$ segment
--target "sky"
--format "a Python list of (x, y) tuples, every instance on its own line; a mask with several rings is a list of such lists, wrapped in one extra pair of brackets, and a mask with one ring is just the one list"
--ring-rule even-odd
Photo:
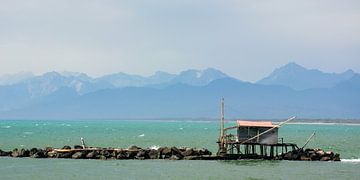
[(308, 68), (321, 70), (327, 72), (342, 72), (348, 69), (360, 72), (360, 0), (246, 0), (151, 0), (145, 1), (135, 0), (0, 0), (0, 75), (28, 71), (38, 74), (50, 71), (69, 71), (84, 72), (94, 77), (117, 72), (122, 72), (148, 76), (159, 70), (175, 73), (188, 69), (204, 69), (210, 67), (218, 69), (241, 80), (256, 81), (271, 73), (274, 69), (289, 62), (295, 62)]

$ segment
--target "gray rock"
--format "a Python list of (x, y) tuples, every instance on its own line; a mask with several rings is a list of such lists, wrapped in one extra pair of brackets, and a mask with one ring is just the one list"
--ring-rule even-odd
[(0, 156), (10, 156), (11, 154), (11, 152), (4, 151), (0, 150)]
[(164, 155), (171, 155), (171, 148), (167, 147), (164, 147), (161, 152), (163, 156)]
[(82, 149), (84, 148), (80, 145), (74, 145), (74, 149)]
[(32, 148), (33, 149), (30, 149), (29, 154), (30, 158), (32, 156), (40, 150), (36, 148)]
[(127, 152), (128, 157), (126, 158), (130, 159), (134, 159), (139, 151), (137, 150), (135, 151), (127, 151)]
[(12, 157), (29, 157), (29, 150), (27, 150), (23, 149), (19, 150), (17, 148), (13, 150), (11, 154)]
[(174, 147), (171, 147), (171, 154), (176, 156), (181, 159), (183, 158), (183, 156), (181, 152), (178, 148)]
[(61, 149), (71, 149), (71, 147), (66, 145)]
[(101, 154), (99, 158), (102, 160), (106, 160), (108, 158), (106, 156), (102, 155)]
[(135, 145), (132, 145), (128, 147), (128, 150), (131, 151), (137, 151), (141, 149), (141, 148)]
[(98, 154), (97, 151), (92, 151), (88, 153), (85, 157), (89, 159), (97, 159)]
[(100, 155), (106, 157), (107, 158), (111, 158), (112, 157), (111, 153), (107, 150), (104, 149), (100, 151)]
[(47, 157), (44, 151), (39, 151), (37, 152), (30, 156), (30, 157), (35, 158), (46, 158)]
[(53, 151), (53, 148), (51, 147), (46, 147), (45, 150), (47, 152)]
[(340, 161), (340, 154), (337, 154), (337, 152), (334, 156), (333, 160), (336, 161)]
[(168, 159), (173, 160), (180, 160), (180, 156), (179, 158), (177, 155), (173, 155)]
[(141, 149), (137, 154), (135, 157), (137, 159), (141, 159), (141, 160), (145, 159), (149, 159), (149, 158), (148, 154), (146, 150)]
[(152, 159), (159, 159), (159, 151), (155, 149), (151, 149), (148, 153), (149, 158)]
[(72, 153), (71, 152), (67, 152), (65, 153), (58, 153), (56, 154), (56, 158), (72, 158)]
[(129, 156), (126, 151), (119, 151), (117, 154), (116, 159), (128, 159)]
[(195, 151), (191, 148), (186, 148), (185, 151), (182, 152), (182, 155), (185, 156), (192, 156), (194, 152)]
[(74, 159), (81, 159), (85, 157), (85, 154), (82, 152), (77, 152), (73, 154), (72, 157)]
[(322, 161), (330, 161), (332, 159), (330, 157), (326, 156), (323, 157), (319, 160)]

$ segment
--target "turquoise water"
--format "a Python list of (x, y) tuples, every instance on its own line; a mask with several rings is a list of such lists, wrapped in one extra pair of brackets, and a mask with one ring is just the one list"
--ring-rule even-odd
[[(293, 142), (301, 146), (311, 133), (316, 132), (316, 136), (307, 146), (312, 147), (320, 147), (326, 150), (332, 150), (341, 154), (342, 162), (309, 162), (275, 161), (202, 161), (138, 160), (108, 160), (104, 161), (96, 160), (46, 159), (16, 158), (0, 158), (0, 169), (1, 179), (49, 179), (49, 175), (53, 179), (161, 179), (240, 179), (357, 179), (360, 175), (360, 160), (360, 125), (334, 124), (286, 124), (279, 130), (279, 136), (284, 137), (286, 142)], [(217, 147), (216, 140), (218, 136), (218, 122), (194, 121), (0, 121), (0, 149), (9, 150), (16, 148), (26, 148), (52, 146), (57, 147), (68, 145), (80, 144), (80, 138), (84, 137), (87, 144), (91, 146), (112, 147), (120, 147), (125, 148), (132, 144), (143, 147), (158, 146), (176, 146), (205, 147), (216, 153)], [(233, 121), (227, 124), (232, 125)]]

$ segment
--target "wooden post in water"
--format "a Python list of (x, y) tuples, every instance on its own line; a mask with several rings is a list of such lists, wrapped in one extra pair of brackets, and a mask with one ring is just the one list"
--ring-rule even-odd
[(221, 104), (221, 112), (220, 127), (220, 135), (219, 140), (220, 142), (219, 153), (226, 153), (225, 144), (224, 129), (224, 97), (222, 97)]

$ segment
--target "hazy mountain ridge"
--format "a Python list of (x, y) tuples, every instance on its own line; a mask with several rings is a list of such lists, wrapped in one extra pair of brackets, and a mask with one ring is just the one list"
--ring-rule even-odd
[(289, 63), (276, 69), (268, 76), (262, 79), (257, 82), (258, 84), (271, 85), (281, 85), (285, 86), (290, 87), (296, 90), (303, 90), (313, 88), (330, 88), (335, 86), (339, 83), (351, 79), (356, 73), (351, 70), (348, 70), (342, 73), (336, 74), (338, 73), (325, 73), (315, 69), (307, 69), (295, 63)]
[(121, 73), (94, 79), (82, 73), (62, 73), (52, 72), (31, 78), (18, 83), (6, 86), (0, 86), (0, 119), (89, 119), (164, 118), (213, 118), (219, 116), (219, 100), (222, 95), (226, 98), (226, 117), (257, 118), (282, 118), (294, 115), (306, 118), (360, 118), (360, 75), (355, 73), (351, 78), (341, 81), (330, 88), (311, 88), (303, 90), (295, 90), (284, 85), (267, 85), (245, 82), (230, 77), (220, 71), (213, 69), (208, 69), (203, 71), (193, 70), (184, 71), (177, 75), (162, 72), (158, 72), (151, 76), (145, 77)]

